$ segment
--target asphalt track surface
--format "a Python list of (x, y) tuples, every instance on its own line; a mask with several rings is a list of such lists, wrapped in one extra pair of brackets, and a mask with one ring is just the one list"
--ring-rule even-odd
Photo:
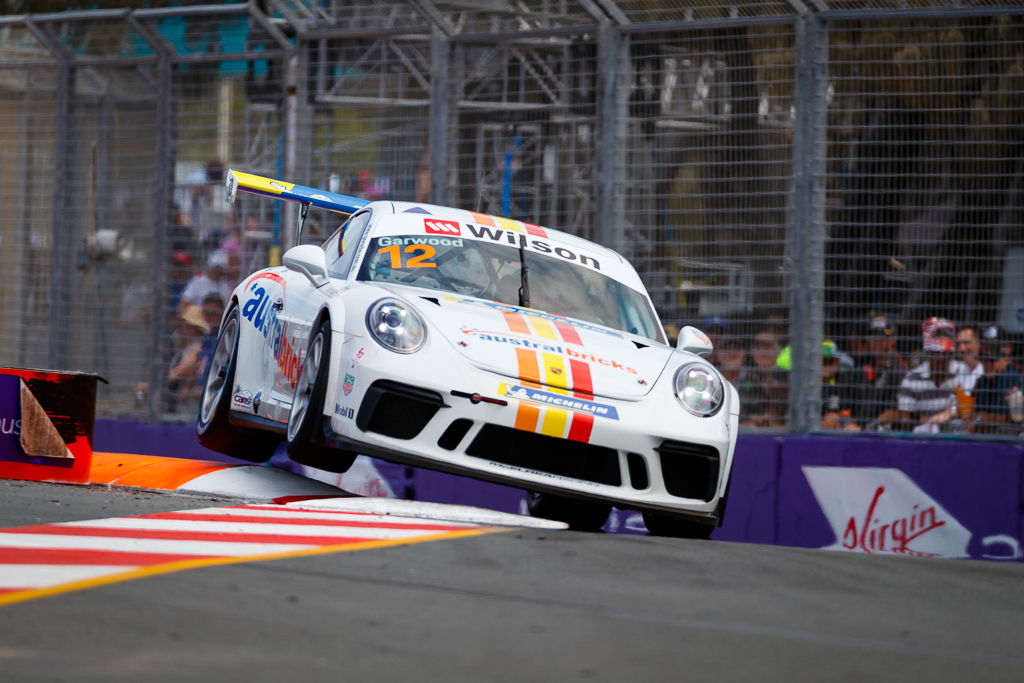
[[(194, 569), (0, 606), (0, 681), (19, 681), (621, 681), (1024, 681), (1024, 568), (1023, 564), (876, 556), (742, 544), (526, 529), (386, 548)], [(0, 480), (0, 528), (238, 504), (233, 500)]]

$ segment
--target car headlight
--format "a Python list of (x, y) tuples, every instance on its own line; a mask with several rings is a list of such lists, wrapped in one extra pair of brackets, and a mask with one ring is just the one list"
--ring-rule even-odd
[(724, 395), (724, 387), (721, 379), (712, 367), (704, 363), (692, 362), (681, 366), (676, 372), (674, 380), (674, 389), (677, 399), (686, 410), (699, 417), (707, 417), (715, 414), (722, 406)]
[(420, 318), (414, 311), (395, 299), (382, 299), (371, 305), (367, 313), (367, 327), (372, 337), (385, 348), (398, 353), (412, 353), (418, 351), (423, 345), (426, 334), (425, 326)]

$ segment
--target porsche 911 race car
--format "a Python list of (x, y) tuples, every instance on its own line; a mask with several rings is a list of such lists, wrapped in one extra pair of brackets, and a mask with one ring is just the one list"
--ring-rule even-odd
[(618, 253), (569, 234), (510, 219), (428, 204), (364, 200), (231, 170), (227, 182), (230, 202), (239, 190), (300, 203), (302, 219), (311, 205), (351, 216), (321, 245), (302, 244), (285, 252), (282, 265), (250, 274), (233, 290), (204, 387), (197, 427), (199, 440), (210, 449), (252, 461), (266, 461), (283, 438), (294, 461), (335, 472), (345, 471), (358, 453), (525, 488), (531, 514), (566, 521), (574, 528), (598, 530), (613, 506), (642, 511), (650, 532), (704, 538), (722, 518), (736, 439), (740, 403), (735, 390), (705, 359), (712, 344), (697, 328), (685, 327), (672, 348), (637, 272)]

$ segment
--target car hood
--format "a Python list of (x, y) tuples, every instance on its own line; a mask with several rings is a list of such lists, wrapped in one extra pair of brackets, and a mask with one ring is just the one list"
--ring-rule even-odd
[(650, 391), (673, 353), (673, 349), (653, 342), (635, 341), (625, 333), (531, 309), (517, 307), (486, 300), (439, 294), (435, 296), (418, 296), (413, 300), (430, 326), (441, 332), (460, 354), (475, 366), (516, 380), (525, 386), (541, 385), (552, 388), (621, 399), (638, 399)]

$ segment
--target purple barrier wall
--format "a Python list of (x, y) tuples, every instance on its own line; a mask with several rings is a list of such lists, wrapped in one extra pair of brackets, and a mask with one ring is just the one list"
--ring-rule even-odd
[(205, 448), (197, 442), (195, 423), (146, 423), (124, 418), (97, 418), (94, 425), (93, 450), (99, 452), (128, 453), (169, 457), (176, 457), (237, 463), (235, 459)]
[[(1021, 560), (1024, 529), (1024, 447), (1015, 444), (822, 436), (739, 436), (725, 521), (712, 537), (721, 540), (878, 553), (1013, 560)], [(373, 461), (398, 498), (469, 505), (516, 513), (524, 512), (524, 491), (447, 474)], [(237, 462), (198, 446), (192, 424), (141, 424), (134, 420), (96, 420), (94, 449)], [(606, 529), (618, 533), (644, 533), (642, 522), (635, 512), (615, 511)]]
[(752, 436), (739, 436), (736, 449), (726, 514), (722, 526), (713, 533), (713, 539), (720, 540), (772, 544), (777, 542), (776, 525), (778, 494), (779, 453), (784, 437)]

